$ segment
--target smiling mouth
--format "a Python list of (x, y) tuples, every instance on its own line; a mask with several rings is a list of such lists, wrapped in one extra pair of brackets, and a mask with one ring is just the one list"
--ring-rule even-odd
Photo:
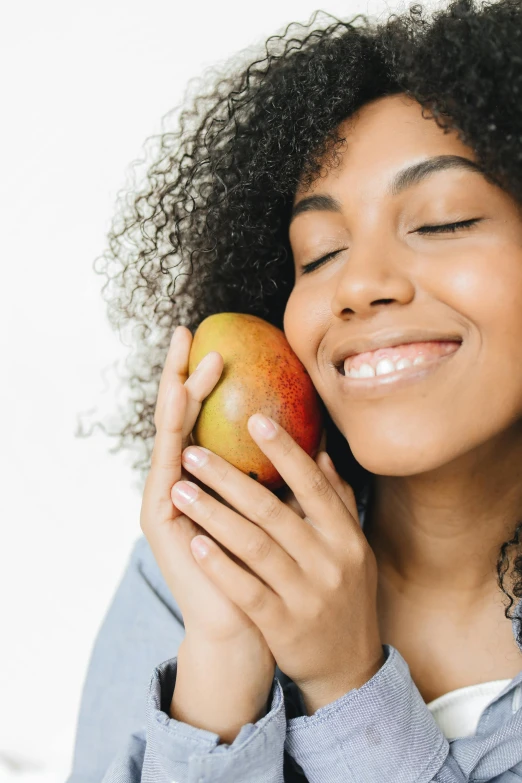
[(431, 341), (400, 344), (390, 348), (380, 349), (351, 356), (336, 364), (337, 373), (352, 380), (365, 379), (390, 375), (395, 377), (419, 367), (432, 364), (438, 360), (457, 351), (461, 344), (461, 340), (436, 340)]
[(425, 357), (424, 361), (402, 369), (397, 369), (377, 375), (373, 374), (360, 377), (347, 376), (341, 373), (342, 365), (337, 367), (336, 373), (340, 383), (341, 392), (351, 399), (375, 399), (405, 391), (419, 383), (425, 382), (430, 378), (437, 376), (441, 368), (447, 365), (455, 355), (459, 354), (463, 342), (454, 342), (453, 350), (442, 355)]

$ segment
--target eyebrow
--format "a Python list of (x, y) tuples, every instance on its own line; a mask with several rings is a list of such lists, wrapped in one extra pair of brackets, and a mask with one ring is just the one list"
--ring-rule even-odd
[[(395, 196), (424, 180), (432, 174), (449, 169), (460, 169), (484, 175), (484, 170), (479, 164), (465, 157), (454, 155), (438, 155), (408, 166), (395, 174), (387, 190), (387, 195)], [(328, 195), (314, 195), (298, 201), (294, 206), (291, 215), (290, 222), (301, 213), (314, 210), (339, 213), (343, 210), (341, 203), (333, 197)]]

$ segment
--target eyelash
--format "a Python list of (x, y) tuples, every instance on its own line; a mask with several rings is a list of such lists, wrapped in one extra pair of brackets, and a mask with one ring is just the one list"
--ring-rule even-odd
[[(417, 232), (423, 234), (433, 234), (451, 232), (470, 228), (481, 220), (479, 219), (471, 219), (469, 220), (448, 224), (443, 224), (435, 226), (423, 226), (416, 230)], [(307, 274), (309, 273), (322, 264), (329, 260), (342, 251), (341, 249), (328, 254), (317, 260), (305, 265), (301, 268), (301, 274)]]

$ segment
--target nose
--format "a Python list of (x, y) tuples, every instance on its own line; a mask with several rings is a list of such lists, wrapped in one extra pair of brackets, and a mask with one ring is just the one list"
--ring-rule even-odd
[(415, 295), (415, 288), (405, 256), (404, 252), (397, 248), (384, 250), (382, 240), (379, 245), (360, 242), (352, 245), (349, 251), (338, 266), (338, 273), (332, 278), (334, 289), (331, 302), (332, 314), (342, 319), (352, 315), (363, 317), (369, 317), (382, 307), (404, 305), (412, 301)]

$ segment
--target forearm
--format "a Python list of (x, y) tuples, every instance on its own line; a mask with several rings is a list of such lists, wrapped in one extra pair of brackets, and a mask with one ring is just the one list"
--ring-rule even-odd
[(265, 660), (259, 660), (259, 677), (251, 677), (256, 654), (237, 645), (233, 647), (213, 645), (185, 637), (179, 649), (176, 681), (170, 708), (170, 717), (198, 728), (213, 732), (220, 736), (220, 744), (231, 744), (244, 724), (256, 722), (266, 714), (273, 674), (269, 677), (265, 672), (270, 670)]

